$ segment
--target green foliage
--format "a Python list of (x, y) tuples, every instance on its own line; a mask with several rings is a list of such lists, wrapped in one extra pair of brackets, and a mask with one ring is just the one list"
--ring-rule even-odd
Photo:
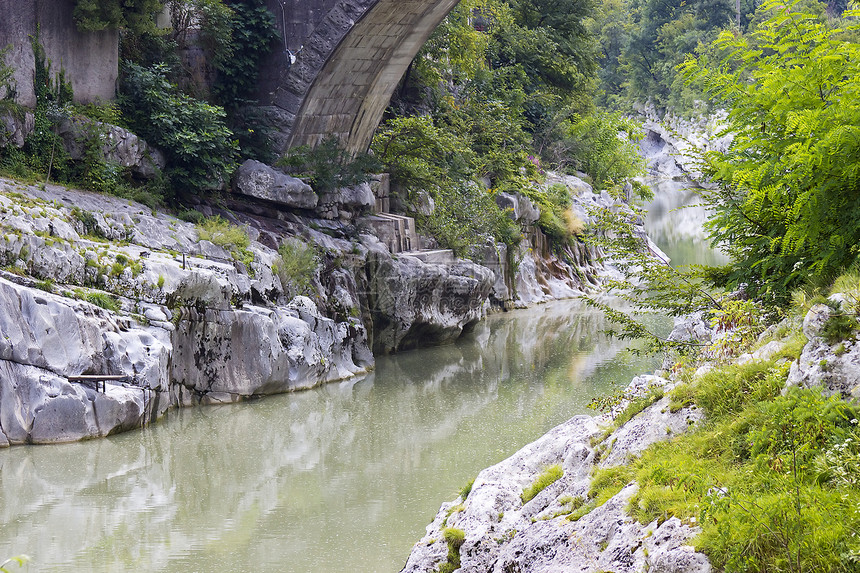
[(831, 345), (839, 343), (843, 341), (852, 341), (856, 340), (857, 332), (860, 327), (856, 315), (843, 313), (837, 308), (829, 317), (821, 329), (821, 336)]
[(708, 421), (695, 431), (655, 445), (624, 470), (613, 469), (622, 476), (595, 475), (593, 490), (606, 489), (606, 482), (615, 484), (636, 479), (640, 491), (631, 499), (629, 511), (641, 524), (676, 517), (686, 520), (695, 519), (703, 531), (695, 543), (719, 570), (758, 572), (781, 571), (855, 571), (859, 545), (855, 533), (860, 522), (856, 509), (860, 494), (858, 487), (858, 406), (837, 397), (826, 397), (817, 389), (790, 388), (782, 394), (789, 367), (787, 363), (763, 362), (724, 366), (705, 375), (693, 384), (678, 387), (672, 392), (673, 403), (696, 403), (707, 411)]
[(167, 80), (165, 65), (156, 65), (148, 69), (128, 62), (124, 66), (120, 104), (124, 114), (133, 130), (149, 142), (165, 152), (169, 163), (167, 174), (180, 195), (197, 193), (217, 188), (225, 182), (236, 167), (237, 155), (237, 145), (233, 138), (233, 133), (226, 127), (224, 110), (192, 98), (179, 92), (178, 88)]
[(650, 388), (646, 394), (633, 397), (623, 411), (618, 414), (613, 421), (613, 424), (607, 430), (606, 434), (609, 435), (616, 429), (620, 427), (651, 405), (663, 398), (664, 394), (662, 388), (657, 387)]
[(772, 304), (786, 303), (792, 290), (821, 276), (830, 279), (857, 260), (860, 231), (855, 222), (860, 206), (860, 100), (856, 97), (860, 84), (860, 45), (843, 39), (843, 34), (855, 32), (859, 27), (852, 22), (847, 28), (830, 29), (814, 15), (798, 11), (794, 3), (787, 8), (773, 1), (761, 7), (772, 15), (754, 33), (739, 37), (724, 32), (714, 45), (727, 54), (718, 62), (688, 59), (681, 68), (689, 79), (703, 82), (710, 96), (729, 110), (727, 130), (735, 135), (729, 151), (705, 153), (701, 166), (718, 187), (705, 197), (715, 212), (707, 226), (712, 240), (725, 248), (734, 262), (729, 284), (747, 283), (748, 291)]
[(601, 311), (615, 325), (607, 332), (624, 340), (642, 340), (644, 346), (630, 349), (635, 353), (650, 353), (671, 350), (686, 354), (702, 350), (707, 345), (681, 340), (668, 340), (651, 331), (637, 316), (657, 313), (679, 316), (722, 307), (703, 280), (700, 268), (675, 268), (652, 253), (646, 241), (637, 233), (636, 224), (642, 211), (631, 205), (629, 212), (597, 207), (591, 211), (593, 221), (585, 242), (613, 255), (613, 265), (621, 272), (621, 279), (605, 281), (605, 286), (618, 297), (631, 305), (626, 312), (587, 296), (582, 298), (586, 304)]
[(231, 49), (229, 54), (214, 61), (218, 74), (213, 89), (216, 99), (227, 108), (232, 108), (250, 98), (255, 90), (259, 66), (262, 58), (270, 52), (272, 41), (278, 37), (273, 14), (267, 9), (265, 0), (225, 0), (233, 15), (230, 24), (230, 37)]
[(443, 534), (448, 546), (447, 561), (439, 566), (438, 573), (452, 573), (460, 567), (461, 558), (460, 557), (460, 548), (463, 544), (465, 540), (465, 532), (459, 529), (448, 527), (443, 530)]
[[(481, 168), (493, 164), (497, 174), (514, 168), (496, 155), (483, 161), (472, 144), (473, 136), (438, 125), (428, 116), (394, 118), (381, 126), (373, 142), (372, 148), (383, 169), (391, 174), (393, 188), (407, 199), (412, 199), (423, 189), (430, 193), (436, 207), (432, 216), (414, 213), (421, 230), (437, 238), (444, 247), (453, 249), (458, 256), (479, 256), (488, 239), (493, 238), (508, 245), (516, 245), (522, 236), (519, 228), (500, 210), (491, 194), (473, 180), (486, 171)], [(487, 133), (475, 126), (475, 132)]]
[(525, 503), (530, 501), (542, 491), (562, 477), (564, 473), (561, 465), (554, 465), (546, 468), (541, 472), (533, 483), (524, 489), (521, 495), (521, 500)]
[(315, 191), (319, 194), (330, 192), (343, 187), (353, 186), (368, 181), (378, 165), (374, 157), (369, 154), (363, 153), (352, 155), (342, 147), (337, 136), (330, 135), (315, 147), (305, 145), (290, 149), (287, 154), (278, 161), (278, 165), (284, 167), (294, 175), (307, 178)]
[(731, 365), (706, 373), (693, 388), (693, 401), (705, 410), (709, 416), (718, 417), (726, 416), (740, 411), (746, 404), (771, 399), (778, 395), (784, 384), (788, 369), (788, 365), (777, 366), (769, 362), (754, 361), (743, 365)]
[[(541, 161), (546, 156), (553, 165), (561, 165), (567, 148), (557, 142), (568, 137), (572, 117), (589, 110), (589, 76), (593, 71), (593, 54), (580, 19), (590, 8), (590, 2), (531, 0), (467, 0), (460, 3), (434, 33), (413, 62), (385, 120), (373, 140), (372, 151), (392, 177), (392, 190), (409, 204), (420, 192), (427, 192), (434, 198), (437, 210), (432, 217), (419, 218), (420, 229), (459, 253), (477, 254), (489, 238), (514, 246), (522, 234), (499, 214), (490, 197), (483, 198), (480, 187), (490, 187), (491, 191), (522, 192), (542, 180)], [(540, 223), (556, 248), (562, 249), (583, 227), (567, 210), (570, 201), (555, 204), (535, 189), (530, 198), (546, 199), (541, 205), (551, 205)], [(479, 208), (468, 208), (478, 199)]]
[(371, 147), (375, 157), (380, 161), (382, 169), (391, 175), (392, 187), (406, 193), (423, 189), (431, 189), (448, 185), (453, 181), (471, 178), (477, 159), (464, 136), (438, 126), (431, 116), (395, 117), (383, 123), (377, 131)]
[(311, 295), (314, 289), (313, 280), (319, 264), (317, 250), (310, 244), (293, 239), (287, 239), (278, 247), (279, 259), (272, 268), (279, 278), (284, 292), (290, 297), (300, 295)]
[(460, 497), (465, 501), (468, 497), (471, 491), (474, 484), (475, 479), (471, 479), (459, 492)]
[(113, 296), (107, 293), (101, 292), (91, 292), (83, 295), (83, 299), (92, 304), (106, 310), (113, 312), (117, 312), (121, 309), (118, 300)]
[(165, 0), (76, 0), (74, 12), (75, 21), (79, 29), (83, 31), (98, 31), (108, 29), (127, 28), (137, 33), (154, 30), (154, 15), (162, 10)]
[(715, 331), (715, 339), (709, 350), (710, 355), (716, 358), (723, 359), (739, 355), (747, 351), (758, 338), (765, 328), (765, 313), (761, 305), (749, 300), (723, 300), (719, 308), (710, 310), (711, 317), (710, 322)]
[(196, 225), (199, 240), (206, 240), (230, 251), (237, 251), (247, 249), (250, 243), (250, 239), (246, 230), (239, 226), (232, 224), (218, 215), (208, 218)]
[[(660, 108), (671, 107), (677, 111), (698, 113), (699, 100), (703, 99), (697, 85), (685, 85), (676, 69), (687, 54), (707, 51), (706, 47), (716, 36), (720, 30), (731, 26), (736, 16), (735, 3), (727, 0), (601, 0), (600, 5), (586, 25), (597, 40), (600, 48), (599, 63), (600, 92), (597, 101), (608, 108), (626, 111), (632, 104), (650, 102)], [(744, 28), (748, 25), (748, 13), (756, 11), (752, 0), (741, 0), (742, 24)]]
[[(636, 144), (643, 136), (640, 125), (619, 113), (597, 112), (569, 124), (570, 153), (574, 159), (575, 168), (591, 175), (595, 189), (604, 189), (611, 186), (623, 184), (626, 180), (645, 173), (644, 159), (639, 155)], [(643, 198), (650, 199), (647, 193)]]

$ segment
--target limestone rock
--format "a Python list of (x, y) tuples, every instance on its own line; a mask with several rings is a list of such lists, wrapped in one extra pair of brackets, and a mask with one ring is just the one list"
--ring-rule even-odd
[(322, 383), (345, 378), (366, 371), (372, 364), (372, 358), (365, 352), (367, 337), (361, 322), (338, 323), (321, 315), (309, 299), (300, 297), (284, 309), (268, 309), (247, 305), (242, 310), (184, 309), (184, 319), (173, 335), (175, 349), (171, 368), (177, 394), (175, 398), (180, 404), (231, 402), (256, 395), (263, 395), (313, 387)]
[[(32, 290), (0, 279), (0, 380), (0, 429), (9, 443), (49, 443), (103, 436), (142, 425), (164, 413), (169, 403), (162, 399), (168, 388), (167, 367), (171, 348), (166, 333), (160, 329), (131, 328), (118, 322), (108, 313), (90, 304)], [(117, 374), (129, 376), (130, 386), (108, 384), (105, 392), (101, 393), (67, 381), (66, 377), (80, 374)]]
[(368, 304), (374, 325), (373, 342), (374, 352), (386, 353), (428, 345), (449, 342), (459, 337), (464, 329), (484, 316), (485, 306), (494, 278), (492, 272), (467, 260), (448, 265), (424, 263), (416, 257), (406, 256), (392, 258), (385, 247), (378, 243), (366, 243), (373, 249), (367, 256), (365, 271), (368, 284)]
[(268, 201), (291, 208), (302, 209), (314, 209), (318, 203), (318, 198), (310, 186), (299, 179), (288, 175), (258, 161), (248, 159), (237, 170), (235, 187), (237, 192), (252, 197)]
[(803, 322), (803, 331), (808, 340), (798, 360), (791, 365), (786, 385), (806, 387), (820, 387), (829, 395), (838, 395), (844, 398), (860, 399), (860, 343), (855, 340), (844, 340), (831, 345), (821, 335), (821, 330), (834, 311), (828, 305), (816, 304), (808, 311)]
[(19, 148), (23, 146), (27, 137), (33, 132), (35, 125), (35, 119), (32, 112), (26, 112), (22, 115), (12, 112), (0, 113), (0, 148), (12, 145)]
[(108, 161), (129, 169), (136, 175), (146, 179), (154, 178), (166, 165), (166, 161), (162, 153), (149, 145), (135, 134), (123, 128), (81, 117), (76, 117), (62, 121), (57, 127), (58, 133), (63, 141), (64, 147), (72, 159), (79, 160), (85, 157), (89, 138), (99, 137), (103, 157)]
[[(711, 567), (706, 557), (686, 544), (700, 531), (695, 525), (672, 518), (663, 523), (639, 524), (628, 515), (627, 506), (638, 488), (635, 483), (629, 484), (603, 505), (594, 509), (576, 521), (567, 521), (567, 499), (586, 498), (596, 457), (591, 443), (602, 431), (601, 420), (587, 416), (577, 416), (553, 429), (506, 460), (479, 473), (467, 498), (443, 504), (424, 536), (415, 546), (402, 573), (430, 573), (447, 560), (447, 545), (442, 531), (446, 527), (462, 529), (466, 538), (460, 549), (461, 571), (465, 573), (506, 573), (510, 571), (525, 573), (550, 573), (611, 571), (625, 573), (642, 571), (681, 572), (710, 572)], [(616, 442), (620, 459), (642, 450), (646, 443), (668, 438), (663, 422), (684, 432), (690, 412), (665, 413), (658, 402), (623, 426), (603, 443)], [(564, 475), (525, 504), (520, 494), (546, 467), (560, 464)], [(628, 391), (635, 394), (655, 383), (666, 383), (655, 377), (642, 377), (632, 382)], [(662, 433), (640, 432), (642, 425), (654, 423)]]
[(496, 203), (502, 211), (507, 211), (512, 219), (525, 225), (530, 225), (536, 223), (540, 216), (540, 210), (529, 198), (519, 193), (514, 193), (498, 192), (495, 196)]
[(362, 183), (354, 186), (341, 188), (330, 192), (322, 193), (319, 198), (317, 213), (325, 219), (332, 219), (339, 218), (349, 220), (355, 215), (369, 211), (376, 203), (376, 199), (373, 193), (370, 183)]

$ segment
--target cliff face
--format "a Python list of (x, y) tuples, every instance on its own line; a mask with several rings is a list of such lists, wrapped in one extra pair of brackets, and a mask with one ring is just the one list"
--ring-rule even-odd
[[(540, 213), (525, 197), (515, 193), (502, 198), (515, 204), (510, 213), (522, 226), (525, 238), (512, 254), (499, 245), (488, 247), (484, 265), (411, 251), (394, 253), (374, 234), (368, 218), (375, 196), (367, 185), (318, 196), (305, 184), (261, 164), (246, 164), (237, 175), (237, 194), (224, 197), (222, 207), (201, 204), (196, 207), (204, 216), (218, 215), (248, 234), (248, 247), (202, 241), (197, 226), (125, 200), (54, 186), (28, 186), (0, 180), (0, 399), (0, 445), (68, 441), (101, 436), (148, 424), (175, 406), (232, 402), (255, 396), (298, 390), (364, 373), (374, 366), (373, 355), (452, 342), (495, 307), (520, 306), (576, 296), (600, 283), (602, 253), (579, 242), (554, 251), (535, 224)], [(306, 296), (294, 296), (294, 285), (276, 271), (284, 262), (277, 248), (288, 240), (313, 246), (319, 263)], [(570, 191), (576, 213), (587, 225), (590, 207), (623, 209), (625, 204), (593, 191), (578, 178), (558, 178)], [(79, 376), (108, 376), (104, 390)]]
[[(424, 343), (442, 343), (458, 337), (463, 328), (484, 316), (492, 273), (467, 261), (452, 265), (429, 265), (407, 256), (397, 260), (371, 235), (361, 235), (348, 225), (328, 222), (327, 234), (309, 227), (296, 216), (288, 221), (248, 215), (241, 219), (253, 239), (241, 261), (232, 252), (197, 237), (195, 226), (123, 200), (51, 186), (42, 190), (0, 181), (0, 273), (0, 444), (57, 442), (102, 436), (150, 423), (171, 407), (236, 401), (249, 397), (306, 388), (366, 372), (374, 364), (371, 348), (388, 352)], [(273, 268), (278, 264), (277, 244), (286, 236), (299, 236), (323, 253), (324, 262), (314, 278), (320, 298), (289, 297)], [(108, 381), (104, 391), (73, 379), (81, 375), (126, 376), (125, 381)]]

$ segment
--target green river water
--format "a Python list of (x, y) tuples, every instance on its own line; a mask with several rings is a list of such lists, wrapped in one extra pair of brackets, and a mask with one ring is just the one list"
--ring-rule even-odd
[[(307, 391), (240, 404), (172, 411), (164, 421), (146, 429), (95, 441), (53, 446), (15, 447), (0, 452), (0, 558), (24, 552), (33, 558), (25, 571), (331, 572), (398, 572), (442, 502), (456, 497), (458, 490), (484, 468), (498, 462), (573, 415), (585, 413), (591, 397), (625, 387), (634, 375), (654, 370), (657, 358), (635, 358), (602, 334), (603, 318), (574, 301), (564, 301), (492, 316), (456, 344), (379, 358), (372, 375)], [(683, 243), (683, 258), (694, 261), (711, 256), (696, 238), (667, 236), (656, 218), (648, 223), (659, 245), (672, 255)]]

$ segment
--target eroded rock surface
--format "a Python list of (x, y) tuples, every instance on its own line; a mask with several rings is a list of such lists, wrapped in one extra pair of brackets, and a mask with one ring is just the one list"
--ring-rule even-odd
[[(464, 531), (465, 541), (460, 548), (461, 572), (466, 573), (531, 573), (602, 572), (632, 573), (645, 570), (678, 573), (708, 572), (712, 569), (706, 557), (693, 551), (687, 542), (700, 531), (696, 525), (673, 518), (661, 523), (640, 524), (628, 515), (627, 504), (638, 488), (635, 483), (629, 484), (605, 503), (574, 521), (568, 520), (573, 500), (585, 501), (589, 490), (592, 471), (597, 464), (612, 465), (641, 452), (647, 445), (685, 431), (702, 417), (697, 411), (685, 408), (672, 413), (665, 398), (652, 405), (608, 436), (604, 437), (608, 419), (578, 416), (557, 427), (504, 461), (481, 472), (477, 477), (467, 498), (443, 504), (424, 536), (415, 546), (402, 573), (430, 573), (447, 561), (448, 548), (443, 529), (454, 528)], [(524, 504), (521, 497), (524, 488), (532, 484), (544, 469), (557, 464), (561, 466), (564, 475)], [(656, 386), (670, 387), (667, 381), (652, 376), (635, 378), (629, 389), (631, 396)], [(598, 452), (609, 452), (602, 462), (598, 460)]]
[(803, 331), (808, 340), (802, 351), (800, 358), (791, 366), (787, 383), (794, 386), (811, 387), (821, 387), (826, 394), (856, 399), (860, 398), (860, 343), (856, 340), (841, 340), (832, 344), (828, 342), (822, 331), (827, 323), (836, 312), (830, 306), (823, 304), (816, 304), (808, 311), (803, 322)]

